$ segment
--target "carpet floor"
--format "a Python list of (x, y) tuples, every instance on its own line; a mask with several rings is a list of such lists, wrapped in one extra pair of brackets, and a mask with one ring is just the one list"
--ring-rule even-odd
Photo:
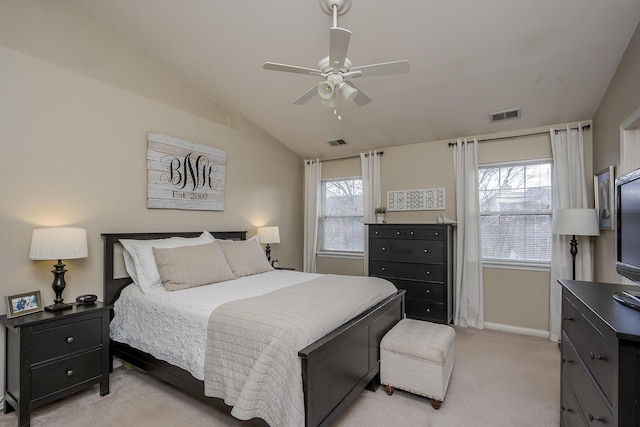
[[(461, 427), (554, 427), (560, 425), (560, 355), (557, 345), (545, 339), (493, 331), (468, 328), (456, 328), (455, 351), (455, 364), (446, 397), (440, 409), (434, 411), (427, 399), (397, 390), (391, 397), (380, 387), (376, 393), (364, 390), (336, 423), (336, 427), (385, 426)], [(71, 396), (32, 411), (31, 426), (64, 427), (157, 426), (249, 426), (246, 422), (239, 421), (222, 411), (209, 406), (138, 370), (119, 367), (110, 376), (110, 395), (101, 397), (97, 385)], [(18, 416), (13, 412), (0, 415), (0, 427), (16, 427)]]

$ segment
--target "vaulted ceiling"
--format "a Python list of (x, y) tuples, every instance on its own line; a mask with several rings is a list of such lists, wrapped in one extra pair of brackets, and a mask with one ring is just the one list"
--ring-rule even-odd
[[(316, 69), (320, 60), (329, 55), (329, 36), (332, 19), (321, 7), (327, 0), (161, 0), (68, 0), (72, 4), (161, 63), (230, 112), (240, 112), (304, 158), (337, 156), (375, 148), (506, 131), (592, 118), (640, 19), (640, 1), (636, 0), (406, 0), (402, 1), (349, 0), (349, 10), (337, 18), (339, 26), (352, 32), (347, 56), (355, 66), (407, 59), (411, 70), (405, 75), (353, 78), (355, 85), (373, 101), (365, 106), (340, 103), (341, 120), (316, 96), (303, 105), (292, 105), (293, 101), (320, 81), (321, 77), (263, 70), (263, 63), (269, 61)], [(489, 113), (520, 107), (522, 118), (490, 123)], [(327, 140), (346, 139), (346, 146), (330, 147)]]

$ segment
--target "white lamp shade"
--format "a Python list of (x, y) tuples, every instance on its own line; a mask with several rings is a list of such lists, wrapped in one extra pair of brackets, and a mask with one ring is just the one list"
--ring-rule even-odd
[(334, 87), (332, 83), (328, 81), (324, 81), (326, 82), (322, 82), (317, 85), (317, 89), (318, 93), (322, 99), (329, 99), (333, 97), (334, 93)]
[(276, 243), (280, 243), (279, 228), (278, 226), (270, 226), (266, 227), (260, 227), (257, 229), (257, 233), (260, 243), (267, 244)]
[(596, 236), (600, 235), (598, 218), (596, 209), (558, 209), (553, 211), (552, 226), (552, 234), (587, 236)]
[(357, 89), (343, 82), (340, 86), (340, 92), (345, 102), (351, 102), (354, 100), (358, 93)]
[(49, 228), (34, 229), (33, 232), (29, 259), (36, 260), (55, 260), (85, 258), (88, 256), (88, 250), (86, 234), (86, 230), (81, 228), (67, 227), (53, 227)]

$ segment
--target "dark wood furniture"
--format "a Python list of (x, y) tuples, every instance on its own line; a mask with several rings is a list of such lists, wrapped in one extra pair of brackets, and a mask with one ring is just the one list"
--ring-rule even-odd
[[(400, 291), (305, 348), (300, 350), (298, 354), (302, 362), (302, 376), (305, 410), (305, 426), (329, 426), (345, 410), (364, 388), (375, 390), (379, 384), (380, 342), (385, 333), (393, 327), (404, 315), (404, 292)], [(112, 355), (134, 365), (200, 399), (218, 407), (231, 410), (221, 399), (204, 396), (204, 382), (195, 378), (187, 371), (157, 359), (148, 354), (121, 343), (111, 342)], [(103, 234), (105, 263), (104, 290), (105, 300), (114, 303), (123, 288), (132, 282), (130, 278), (114, 278), (114, 250), (120, 239), (154, 239), (174, 236), (197, 237), (199, 233), (141, 233)], [(245, 240), (246, 232), (211, 232), (216, 238)], [(262, 420), (253, 420), (259, 424), (267, 424)]]
[(561, 423), (563, 427), (582, 426), (627, 426), (634, 427), (640, 425), (640, 406), (637, 401), (640, 396), (640, 311), (625, 306), (613, 300), (612, 294), (628, 289), (638, 290), (637, 286), (566, 280), (558, 280), (562, 287), (562, 312)]
[(9, 319), (4, 314), (0, 319), (6, 329), (5, 409), (5, 413), (17, 410), (18, 426), (29, 426), (31, 410), (100, 382), (100, 394), (104, 396), (109, 393), (109, 313), (111, 306), (97, 302), (91, 305), (78, 306), (74, 304), (71, 310), (52, 312), (46, 311)]
[(411, 318), (446, 324), (451, 323), (453, 316), (453, 224), (368, 224), (369, 275), (388, 279), (399, 289), (406, 290), (406, 315)]

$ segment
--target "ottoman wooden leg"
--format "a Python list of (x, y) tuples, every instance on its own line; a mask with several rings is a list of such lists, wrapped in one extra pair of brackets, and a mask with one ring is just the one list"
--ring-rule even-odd
[(388, 395), (392, 395), (394, 391), (394, 388), (388, 385), (385, 385), (384, 387), (386, 392)]
[(433, 408), (436, 410), (439, 410), (441, 406), (442, 403), (443, 402), (435, 399), (429, 399)]

